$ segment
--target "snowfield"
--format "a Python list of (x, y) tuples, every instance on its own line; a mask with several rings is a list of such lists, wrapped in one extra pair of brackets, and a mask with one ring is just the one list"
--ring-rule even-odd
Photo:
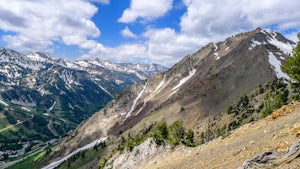
[(144, 86), (142, 90), (138, 95), (133, 102), (133, 106), (132, 104), (130, 111), (126, 114), (126, 120), (129, 116), (130, 117), (131, 114), (135, 108), (137, 102), (144, 92), (148, 84), (148, 81), (147, 81)]
[(269, 63), (273, 66), (273, 70), (275, 71), (277, 78), (283, 78), (288, 80), (290, 79), (288, 75), (282, 72), (281, 67), (281, 63), (272, 52), (269, 52)]

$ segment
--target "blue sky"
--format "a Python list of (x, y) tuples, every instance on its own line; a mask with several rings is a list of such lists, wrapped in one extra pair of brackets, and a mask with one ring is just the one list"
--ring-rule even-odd
[(203, 46), (210, 42), (217, 42), (223, 40), (227, 37), (243, 31), (249, 31), (259, 27), (281, 32), (289, 38), (296, 41), (296, 34), (300, 29), (300, 13), (298, 9), (300, 5), (300, 0), (291, 0), (287, 2), (283, 0), (218, 0), (214, 1), (208, 0), (86, 0), (41, 0), (37, 1), (29, 0), (0, 0), (0, 46), (10, 48), (25, 53), (36, 51), (46, 52), (57, 58), (63, 58), (73, 60), (99, 58), (103, 60), (110, 60), (115, 62), (158, 63), (166, 66), (170, 66), (179, 61), (182, 57), (195, 52)]

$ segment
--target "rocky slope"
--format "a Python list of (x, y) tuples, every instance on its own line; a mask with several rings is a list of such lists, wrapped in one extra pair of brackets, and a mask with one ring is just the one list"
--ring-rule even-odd
[[(163, 168), (183, 168), (187, 169), (192, 168), (214, 168), (218, 169), (227, 168), (271, 168), (289, 168), (294, 169), (299, 168), (299, 164), (300, 160), (299, 156), (300, 110), (300, 102), (296, 102), (287, 106), (284, 106), (266, 118), (252, 123), (247, 124), (237, 129), (229, 136), (223, 139), (219, 138), (208, 143), (195, 148), (179, 147), (172, 151), (168, 151), (155, 155), (134, 168), (150, 169), (155, 168), (165, 169)], [(259, 163), (259, 157), (263, 157), (262, 153), (265, 154), (264, 160)], [(276, 163), (276, 159), (281, 160), (281, 163)], [(275, 159), (274, 155), (276, 151), (278, 153)], [(286, 161), (282, 160), (285, 156)], [(271, 158), (266, 157), (269, 155)]]
[(91, 114), (105, 106), (111, 100), (115, 97), (128, 86), (150, 77), (156, 73), (166, 70), (165, 67), (155, 64), (119, 64), (102, 61), (98, 59), (92, 60), (70, 61), (60, 59), (56, 59), (46, 54), (36, 52), (25, 55), (9, 49), (4, 48), (0, 48), (0, 124), (0, 131), (0, 151), (9, 143), (15, 143), (22, 139), (22, 142), (33, 140), (47, 140), (64, 136), (69, 131), (74, 128), (83, 120), (88, 118)]
[(196, 132), (196, 136), (199, 137), (202, 131), (206, 131), (210, 121), (219, 114), (225, 111), (242, 96), (253, 93), (260, 85), (264, 85), (278, 78), (289, 78), (280, 70), (280, 65), (287, 60), (292, 51), (294, 42), (288, 40), (279, 33), (275, 33), (258, 28), (253, 31), (239, 34), (231, 37), (222, 42), (209, 44), (194, 54), (186, 56), (178, 63), (168, 70), (129, 88), (105, 107), (83, 123), (74, 131), (72, 137), (66, 140), (54, 150), (52, 158), (58, 158), (67, 154), (99, 138), (109, 136), (113, 137), (117, 136), (121, 133), (136, 133), (141, 131), (154, 123), (165, 121), (169, 124), (177, 120), (182, 120), (186, 129), (192, 129)]

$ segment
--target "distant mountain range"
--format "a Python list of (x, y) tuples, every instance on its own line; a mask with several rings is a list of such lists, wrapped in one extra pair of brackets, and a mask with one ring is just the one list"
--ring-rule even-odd
[[(171, 124), (175, 121), (182, 121), (184, 128), (194, 130), (196, 138), (201, 138), (206, 142), (217, 136), (219, 132), (225, 130), (229, 132), (237, 126), (259, 118), (268, 107), (264, 107), (264, 95), (270, 95), (274, 89), (274, 85), (283, 86), (281, 82), (273, 82), (282, 77), (284, 81), (288, 81), (289, 77), (281, 71), (280, 67), (290, 56), (295, 43), (287, 39), (279, 33), (269, 31), (258, 28), (252, 31), (238, 34), (218, 43), (210, 43), (195, 53), (185, 57), (167, 71), (163, 72), (130, 87), (123, 92), (106, 106), (84, 122), (72, 133), (72, 136), (62, 142), (59, 146), (55, 148), (49, 160), (54, 162), (79, 148), (93, 143), (101, 138), (110, 138), (107, 143), (112, 147), (117, 147), (117, 144), (124, 142), (124, 138), (132, 139), (133, 135), (142, 133), (152, 126), (159, 123), (164, 122)], [(274, 92), (281, 95), (285, 90)], [(110, 163), (115, 163), (113, 158)], [(116, 160), (120, 162), (121, 159)]]
[[(61, 59), (55, 59), (47, 54), (36, 52), (25, 55), (10, 49), (0, 48), (0, 104), (1, 108), (0, 117), (1, 128), (0, 137), (0, 151), (2, 146), (4, 146), (3, 142), (9, 143), (18, 142), (21, 138), (23, 141), (35, 139), (46, 140), (51, 138), (64, 136), (69, 131), (77, 126), (82, 120), (86, 119), (103, 107), (111, 100), (116, 97), (119, 93), (129, 86), (151, 77), (155, 74), (166, 70), (166, 68), (157, 64), (137, 64), (113, 63), (106, 61), (100, 61), (99, 59), (91, 60), (70, 61)], [(8, 129), (4, 131), (1, 130), (16, 124), (18, 120), (19, 123), (13, 132)], [(42, 129), (39, 131), (35, 130), (38, 128)]]

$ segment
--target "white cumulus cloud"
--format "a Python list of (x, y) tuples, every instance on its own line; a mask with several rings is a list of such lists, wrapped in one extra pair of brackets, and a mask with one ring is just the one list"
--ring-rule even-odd
[(120, 32), (123, 37), (133, 38), (137, 38), (137, 34), (136, 36), (127, 26)]
[(41, 0), (37, 1), (19, 0), (0, 0), (0, 29), (1, 29), (7, 32), (14, 32), (14, 34), (7, 34), (2, 37), (2, 40), (7, 43), (9, 47), (17, 49), (21, 51), (34, 51), (39, 50), (44, 51), (48, 49), (55, 41), (62, 42), (68, 45), (74, 45), (83, 46), (91, 40), (88, 39), (100, 36), (100, 31), (91, 19), (98, 9), (95, 6), (88, 2), (83, 0), (74, 0), (70, 1), (60, 0)]
[(256, 0), (226, 0), (218, 2), (219, 1), (201, 0), (183, 0), (187, 8), (187, 12), (182, 16), (180, 25), (182, 32), (199, 36), (210, 37), (214, 38), (216, 36), (223, 35), (227, 36), (242, 31), (253, 29), (257, 27), (268, 27), (272, 26), (279, 31), (281, 31), (293, 27), (300, 27), (300, 11), (297, 9), (300, 5), (300, 1), (296, 0), (285, 1), (283, 0), (266, 0), (262, 1)]
[(173, 29), (169, 28), (166, 28), (162, 29), (150, 29), (145, 32), (144, 35), (148, 40), (146, 43), (148, 51), (147, 50), (148, 56), (149, 58), (157, 63), (161, 63), (167, 65), (169, 65), (178, 61), (184, 56), (188, 54), (193, 51), (195, 51), (202, 45), (203, 41), (202, 39), (195, 37), (187, 36), (183, 34), (176, 33)]
[(128, 8), (124, 11), (122, 15), (119, 19), (118, 21), (124, 23), (129, 23), (134, 22), (139, 18), (143, 19), (144, 20), (151, 20), (165, 15), (168, 11), (172, 9), (173, 0), (131, 0), (130, 8)]
[(88, 54), (82, 56), (85, 58), (93, 58), (97, 57), (102, 59), (105, 60), (109, 60), (117, 62), (136, 63), (142, 60), (144, 61), (149, 59), (147, 56), (147, 50), (145, 45), (136, 43), (137, 44), (124, 44), (117, 47), (106, 47), (98, 43), (96, 47), (90, 50)]

